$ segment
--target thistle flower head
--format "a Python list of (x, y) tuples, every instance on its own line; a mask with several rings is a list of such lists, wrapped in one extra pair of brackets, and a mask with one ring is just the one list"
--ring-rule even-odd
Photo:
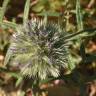
[(61, 68), (68, 68), (69, 61), (68, 60), (68, 54), (69, 56), (68, 47), (68, 43), (66, 43), (66, 36), (69, 34), (63, 30), (65, 29), (61, 29), (59, 25), (52, 22), (47, 22), (46, 26), (43, 22), (43, 20), (37, 19), (35, 19), (35, 18), (30, 21), (25, 24), (27, 25), (22, 26), (18, 28), (17, 27), (17, 32), (14, 33), (11, 39), (11, 43), (5, 59), (5, 64), (9, 64), (9, 65), (18, 67), (19, 68), (22, 75), (32, 77), (36, 77), (42, 79), (44, 79), (50, 76), (57, 77), (61, 74), (60, 73)]

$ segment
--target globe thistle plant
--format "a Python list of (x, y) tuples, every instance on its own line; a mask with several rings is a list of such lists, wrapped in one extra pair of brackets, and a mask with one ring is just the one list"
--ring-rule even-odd
[(44, 23), (43, 20), (37, 19), (35, 18), (30, 21), (27, 22), (24, 26), (18, 27), (16, 32), (13, 35), (11, 39), (11, 43), (6, 56), (5, 59), (5, 64), (6, 64), (17, 67), (20, 69), (20, 73), (24, 76), (25, 76), (42, 79), (48, 78), (50, 76), (54, 77), (58, 77), (60, 75), (60, 71), (62, 68), (67, 69), (69, 68), (69, 54), (68, 47), (69, 45), (67, 41), (68, 38), (65, 38), (69, 35), (68, 34), (64, 29), (60, 28), (59, 24), (58, 24), (51, 22)]

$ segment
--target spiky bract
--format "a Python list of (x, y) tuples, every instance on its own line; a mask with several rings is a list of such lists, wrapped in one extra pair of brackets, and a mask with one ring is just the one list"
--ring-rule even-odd
[(17, 27), (17, 32), (14, 33), (12, 37), (10, 46), (5, 59), (5, 64), (7, 64), (7, 63), (12, 66), (18, 66), (22, 75), (32, 77), (37, 77), (41, 79), (44, 79), (49, 76), (57, 77), (61, 74), (60, 73), (61, 68), (68, 68), (68, 54), (69, 56), (68, 48), (68, 44), (66, 43), (66, 39), (65, 39), (68, 34), (62, 29), (61, 29), (59, 25), (51, 22), (47, 22), (47, 24), (44, 23), (43, 20), (35, 19), (35, 18), (30, 21), (25, 24), (27, 25), (22, 26), (18, 28)]

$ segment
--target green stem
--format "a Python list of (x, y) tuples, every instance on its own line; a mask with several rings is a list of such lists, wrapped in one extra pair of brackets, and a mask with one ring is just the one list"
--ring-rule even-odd
[(28, 19), (29, 12), (30, 8), (30, 0), (26, 0), (26, 2), (24, 10), (23, 23), (24, 25)]

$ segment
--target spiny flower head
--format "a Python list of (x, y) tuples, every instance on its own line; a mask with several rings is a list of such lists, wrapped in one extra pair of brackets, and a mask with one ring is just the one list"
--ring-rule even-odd
[(11, 39), (11, 43), (5, 59), (5, 64), (10, 64), (8, 65), (19, 67), (20, 71), (21, 74), (25, 76), (32, 77), (41, 78), (39, 79), (44, 79), (50, 76), (57, 77), (60, 75), (60, 71), (63, 67), (64, 69), (68, 68), (69, 64), (69, 60), (68, 55), (69, 55), (68, 48), (69, 45), (68, 44), (66, 41), (66, 38), (68, 34), (64, 29), (60, 28), (59, 24), (58, 24), (51, 22), (47, 22), (47, 24), (44, 23), (43, 20), (37, 19), (35, 18), (30, 21), (27, 22), (26, 25), (22, 26), (17, 28), (17, 30), (13, 35)]

